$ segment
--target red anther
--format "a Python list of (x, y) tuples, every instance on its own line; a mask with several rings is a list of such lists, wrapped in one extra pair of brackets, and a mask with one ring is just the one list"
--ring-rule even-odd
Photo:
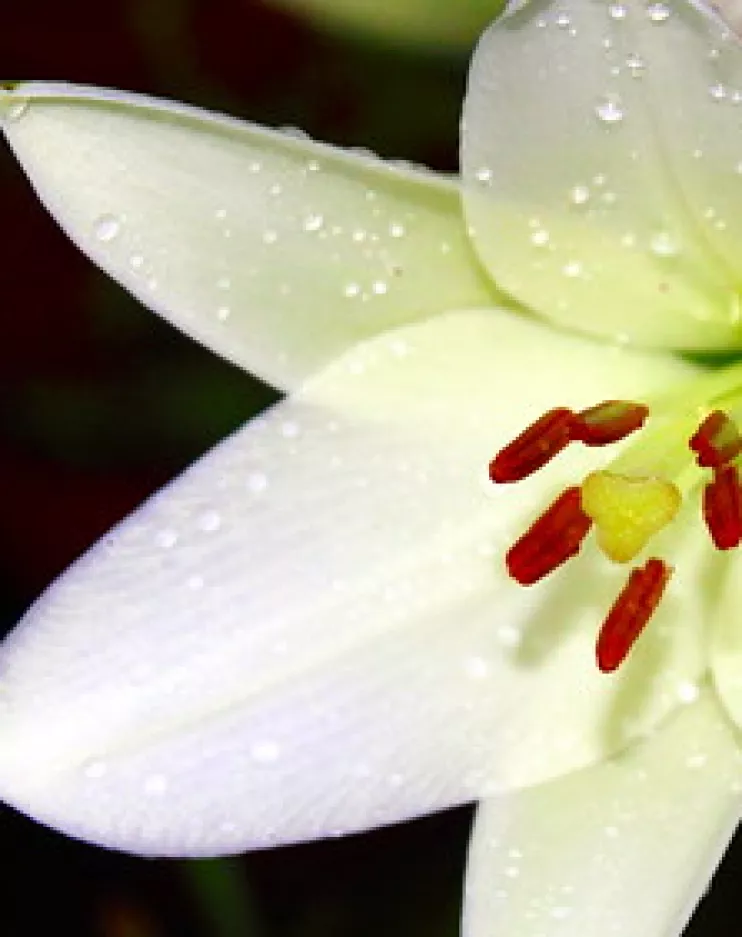
[(572, 411), (566, 408), (557, 408), (549, 411), (524, 430), (521, 434), (499, 452), (491, 462), (489, 468), (490, 479), (496, 483), (502, 483), (519, 481), (539, 469), (554, 457), (572, 441), (575, 416)]
[(619, 595), (603, 623), (596, 645), (596, 656), (599, 669), (604, 673), (614, 672), (626, 658), (631, 648), (657, 607), (672, 573), (672, 568), (659, 559), (651, 557), (643, 568), (632, 570), (626, 585)]
[(742, 491), (737, 468), (731, 464), (714, 470), (713, 480), (704, 488), (702, 508), (704, 519), (715, 546), (718, 550), (727, 550), (738, 546), (742, 539)]
[(573, 437), (589, 446), (601, 446), (619, 441), (642, 426), (650, 411), (646, 405), (620, 400), (609, 400), (582, 411), (576, 415), (576, 424)]
[(689, 441), (690, 449), (697, 455), (697, 463), (700, 467), (717, 469), (730, 462), (742, 452), (742, 439), (734, 422), (722, 410), (714, 410), (709, 414)]
[(580, 487), (567, 488), (516, 542), (506, 554), (506, 564), (510, 576), (523, 586), (533, 584), (565, 562), (577, 553), (592, 524), (592, 520), (582, 511)]

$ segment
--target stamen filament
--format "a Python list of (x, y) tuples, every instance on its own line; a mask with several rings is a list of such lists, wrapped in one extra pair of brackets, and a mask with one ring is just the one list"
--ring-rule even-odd
[(509, 575), (521, 585), (532, 585), (579, 552), (580, 547), (591, 526), (592, 522), (582, 509), (580, 487), (574, 486), (565, 490), (516, 542), (506, 554), (506, 563)]
[(727, 465), (715, 470), (713, 479), (704, 489), (702, 506), (704, 519), (715, 546), (718, 550), (727, 550), (737, 547), (742, 541), (742, 492), (737, 468), (733, 465)]
[(619, 595), (603, 623), (596, 645), (596, 656), (599, 669), (604, 673), (614, 672), (624, 660), (658, 605), (671, 576), (673, 570), (660, 559), (650, 558), (643, 568), (635, 569), (631, 572), (627, 584)]

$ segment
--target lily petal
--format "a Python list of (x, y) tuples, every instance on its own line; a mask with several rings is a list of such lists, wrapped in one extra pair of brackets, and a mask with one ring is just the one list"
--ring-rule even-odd
[(710, 634), (710, 664), (716, 688), (722, 702), (731, 719), (742, 729), (742, 633), (739, 610), (742, 606), (742, 583), (740, 579), (740, 565), (736, 557), (729, 557), (723, 568), (723, 574), (717, 574), (716, 585), (718, 598)]
[[(726, 724), (711, 692), (705, 691), (697, 702), (688, 706), (620, 758), (556, 782), (509, 797), (505, 804), (493, 799), (480, 805), (470, 849), (464, 923), (464, 937), (567, 937), (576, 934), (610, 934), (614, 937), (654, 937), (658, 934), (680, 934), (702, 896), (736, 828), (742, 802), (742, 760), (737, 736)], [(503, 827), (503, 813), (510, 821)]]
[(355, 30), (362, 34), (409, 46), (432, 46), (452, 51), (471, 46), (502, 3), (497, 0), (462, 0), (455, 4), (442, 3), (438, 0), (407, 0), (403, 3), (393, 0), (353, 0), (352, 4), (344, 0), (270, 0), (271, 4), (309, 15), (319, 28), (330, 27)]
[(433, 174), (394, 167), (370, 156), (360, 156), (204, 111), (136, 95), (61, 84), (28, 83), (0, 93), (4, 132), (42, 201), (73, 240), (92, 259), (142, 301), (207, 346), (281, 388), (290, 388), (351, 344), (393, 326), (459, 306), (490, 303), (493, 298), (465, 236), (456, 183)]
[[(517, 491), (494, 489), (486, 480), (486, 465), (497, 447), (555, 401), (575, 406), (655, 388), (694, 372), (680, 361), (618, 349), (599, 356), (592, 342), (554, 333), (502, 311), (489, 309), (439, 318), (374, 339), (338, 360), (297, 394), (223, 443), (95, 547), (40, 600), (0, 653), (0, 796), (55, 827), (97, 842), (142, 853), (211, 854), (376, 825), (579, 768), (623, 746), (677, 705), (677, 690), (706, 664), (697, 644), (704, 613), (693, 576), (679, 576), (646, 641), (615, 680), (597, 674), (593, 648), (597, 622), (624, 578), (589, 550), (560, 581), (527, 591), (505, 579), (500, 555), (546, 491), (544, 482)], [(588, 454), (581, 450), (561, 458), (562, 473), (585, 473)], [(690, 625), (666, 640), (681, 607)]]
[[(466, 213), (477, 250), (497, 284), (545, 316), (575, 328), (645, 344), (681, 348), (726, 348), (742, 344), (739, 290), (742, 176), (737, 170), (737, 118), (733, 90), (742, 83), (742, 52), (720, 23), (682, 2), (651, 4), (602, 0), (569, 6), (533, 1), (497, 22), (484, 34), (473, 61), (465, 105), (462, 150)], [(722, 82), (731, 100), (716, 102), (713, 89)]]

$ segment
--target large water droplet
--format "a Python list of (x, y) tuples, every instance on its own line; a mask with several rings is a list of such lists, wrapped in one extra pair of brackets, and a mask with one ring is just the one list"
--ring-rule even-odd
[(94, 233), (97, 239), (103, 242), (109, 242), (116, 238), (120, 232), (121, 224), (119, 218), (112, 214), (103, 214), (96, 219), (93, 227)]

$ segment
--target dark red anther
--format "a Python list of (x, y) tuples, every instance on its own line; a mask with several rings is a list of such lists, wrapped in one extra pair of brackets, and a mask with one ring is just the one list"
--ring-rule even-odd
[(649, 414), (649, 409), (646, 405), (620, 400), (609, 400), (582, 411), (576, 415), (574, 438), (589, 446), (603, 446), (620, 440), (641, 427)]
[(643, 568), (635, 569), (631, 572), (627, 583), (615, 602), (602, 625), (597, 642), (596, 655), (599, 669), (604, 673), (614, 672), (626, 658), (631, 648), (657, 607), (672, 574), (672, 568), (659, 559), (651, 557)]
[(575, 417), (572, 411), (566, 408), (557, 408), (549, 411), (524, 430), (520, 435), (500, 451), (491, 462), (489, 468), (490, 479), (496, 483), (514, 482), (519, 481), (539, 469), (566, 447), (573, 438), (572, 433)]
[(714, 478), (704, 489), (702, 506), (704, 519), (715, 546), (718, 550), (727, 550), (737, 547), (742, 541), (742, 491), (737, 468), (731, 464), (714, 470)]
[(506, 563), (510, 576), (523, 586), (533, 584), (575, 555), (579, 549), (592, 524), (592, 520), (582, 511), (580, 487), (574, 486), (565, 490), (553, 503), (515, 543), (506, 554)]
[(696, 454), (697, 463), (700, 467), (717, 469), (729, 463), (742, 452), (742, 439), (734, 422), (722, 410), (714, 410), (704, 420), (689, 441), (690, 449)]

